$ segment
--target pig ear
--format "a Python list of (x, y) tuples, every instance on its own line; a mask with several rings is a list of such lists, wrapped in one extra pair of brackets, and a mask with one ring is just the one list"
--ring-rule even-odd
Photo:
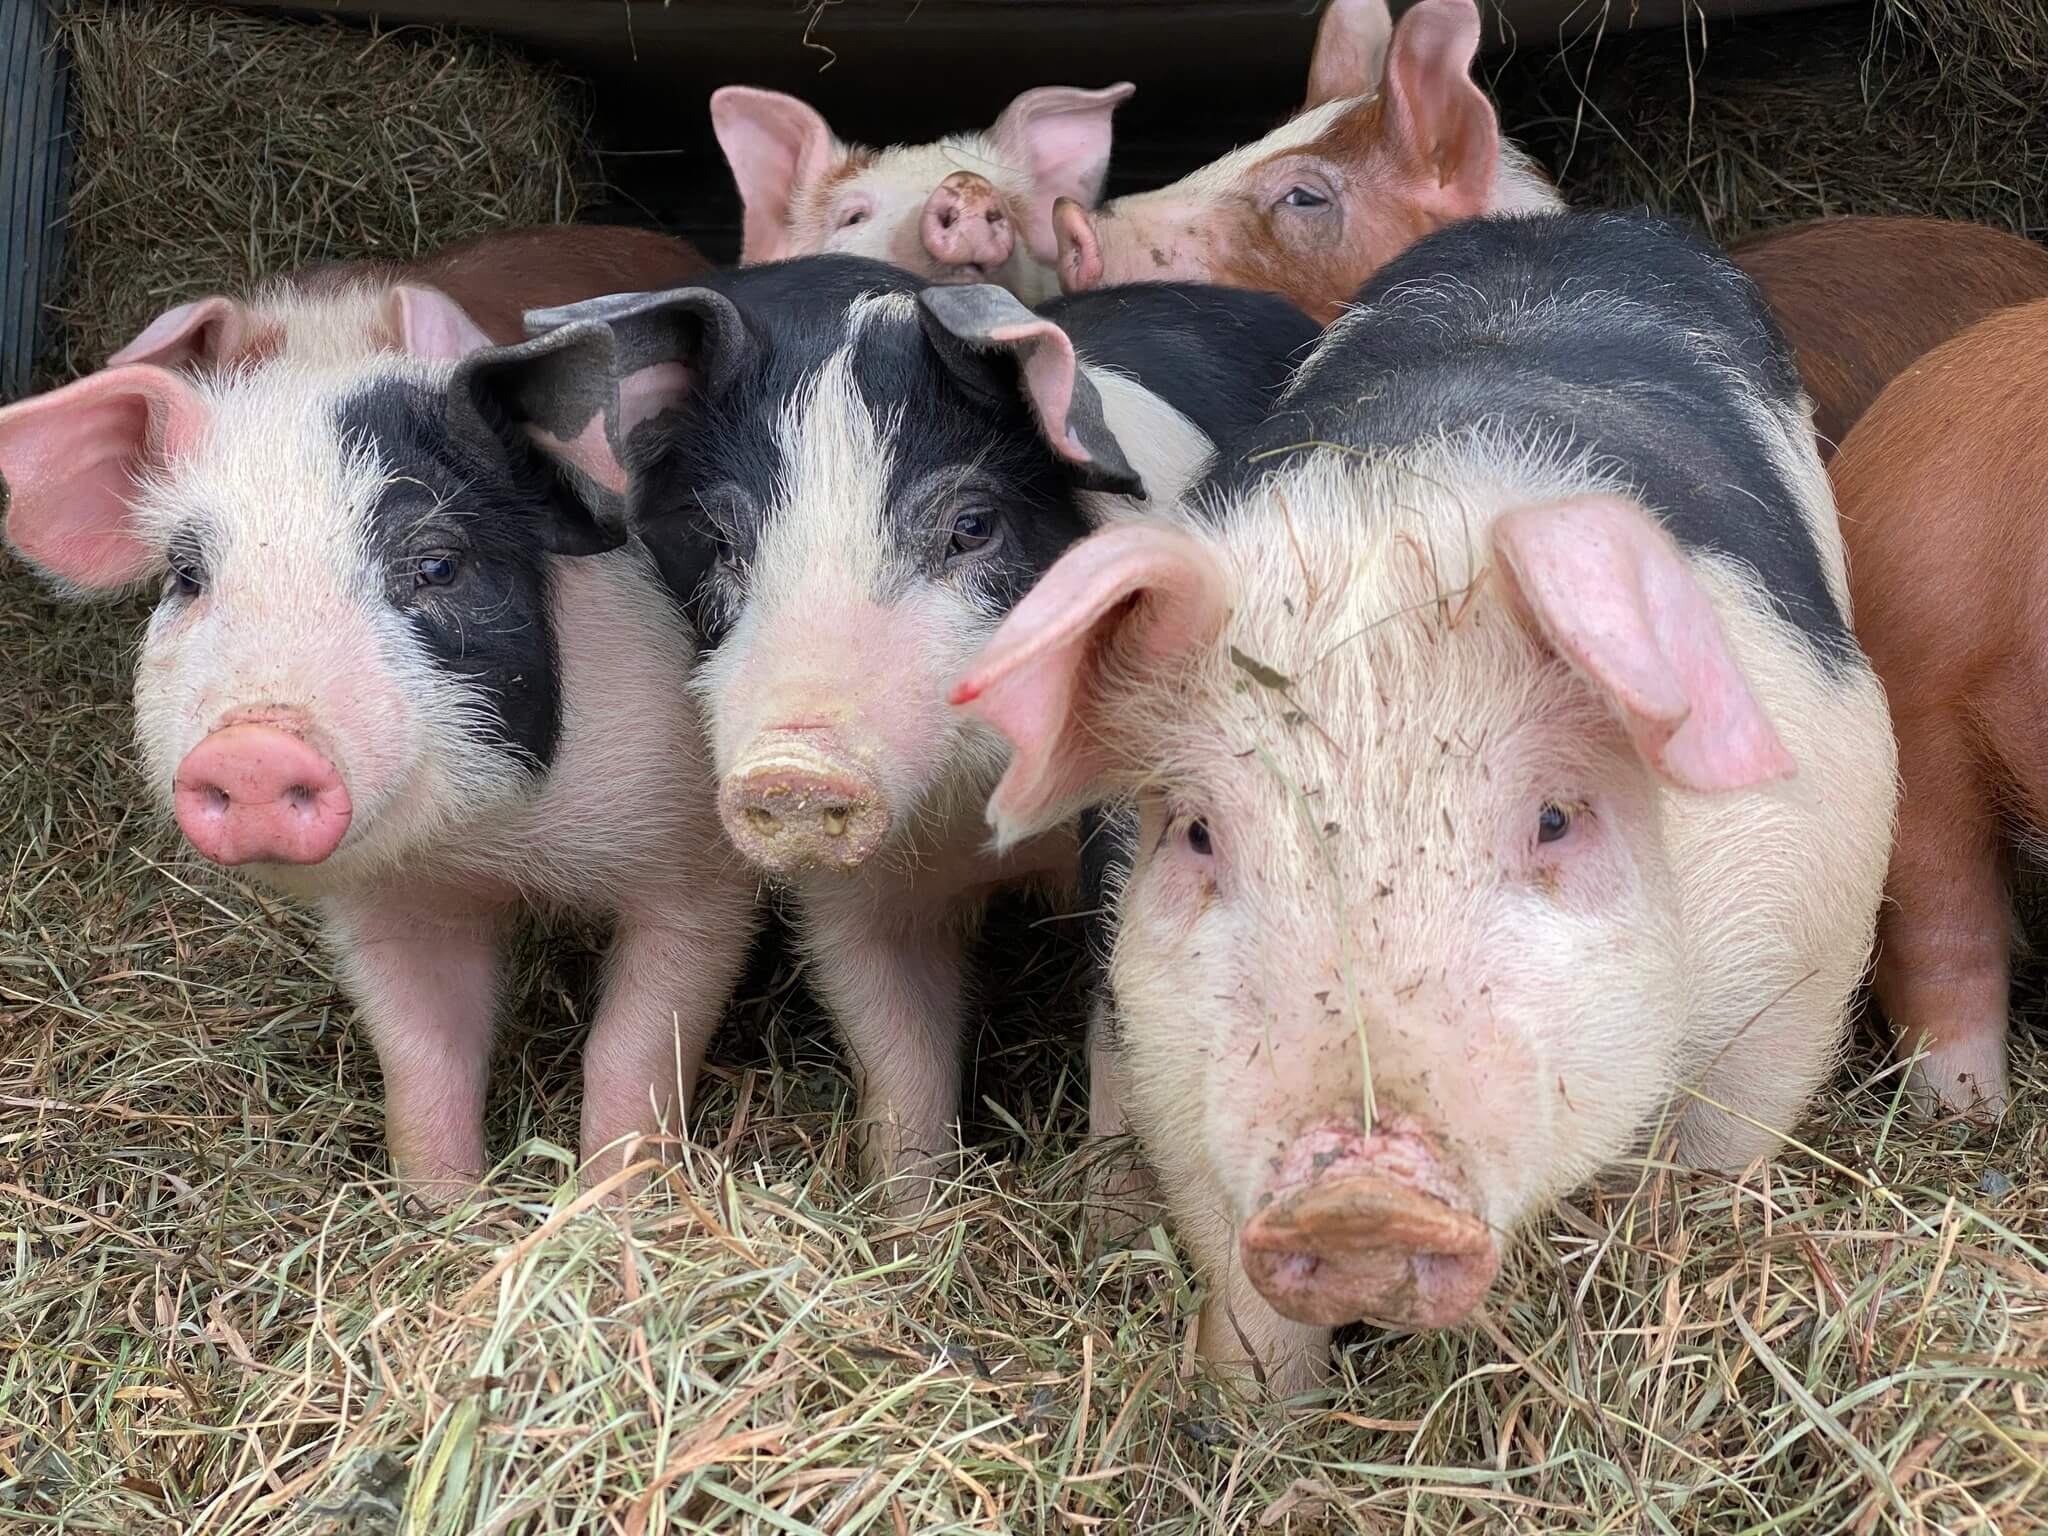
[(456, 301), (436, 289), (402, 284), (393, 289), (387, 303), (393, 328), (399, 337), (402, 350), (416, 358), (457, 363), (470, 354), (494, 346), (493, 339), (483, 332)]
[(1111, 154), (1113, 111), (1136, 92), (1133, 84), (1126, 82), (1091, 91), (1068, 87), (1041, 87), (1022, 93), (1003, 111), (990, 133), (1002, 155), (1030, 175), (1034, 187), (1026, 224), (1027, 241), (1035, 257), (1050, 266), (1059, 252), (1052, 219), (1055, 202), (1068, 197), (1091, 209), (1099, 202)]
[(161, 366), (133, 364), (96, 373), (65, 387), (0, 410), (0, 475), (7, 487), (5, 538), (25, 559), (58, 578), (82, 588), (111, 589), (139, 580), (161, 567), (164, 553), (139, 539), (130, 514), (139, 479), (192, 453), (203, 433), (208, 411), (190, 382)]
[(529, 335), (539, 335), (561, 326), (596, 320), (612, 332), (617, 400), (616, 438), (625, 444), (639, 425), (679, 405), (699, 389), (719, 390), (742, 368), (754, 342), (739, 309), (720, 292), (699, 286), (656, 292), (609, 295), (553, 308), (527, 311), (523, 319)]
[(847, 153), (818, 112), (794, 96), (747, 87), (727, 86), (714, 92), (709, 103), (713, 127), (733, 174), (744, 205), (742, 262), (749, 265), (781, 259), (794, 253), (790, 235), (792, 205), (797, 189), (820, 182)]
[(1500, 147), (1497, 117), (1491, 104), (1469, 75), (1480, 41), (1480, 19), (1473, 0), (1419, 0), (1394, 29), (1384, 85), (1384, 113), (1388, 137), (1421, 195), (1423, 207), (1445, 223), (1485, 212), (1497, 178)]
[(1336, 100), (1374, 95), (1381, 87), (1388, 45), (1393, 26), (1387, 0), (1329, 0), (1318, 28), (1303, 105), (1305, 110)]
[(1009, 290), (993, 285), (944, 285), (925, 288), (920, 294), (927, 331), (942, 359), (967, 388), (986, 392), (988, 358), (1014, 357), (1019, 389), (1032, 410), (1043, 437), (1057, 455), (1075, 469), (1077, 481), (1085, 487), (1144, 499), (1145, 487), (1106, 420), (1100, 394), (1081, 367), (1070, 338), (1056, 323), (1032, 313)]
[(1156, 671), (1213, 641), (1228, 612), (1228, 584), (1221, 567), (1203, 544), (1189, 533), (1159, 525), (1128, 524), (1093, 535), (1070, 548), (1013, 610), (956, 685), (949, 699), (997, 729), (1014, 747), (1011, 763), (988, 804), (988, 817), (1004, 847), (1056, 824), (1110, 787), (1118, 765), (1107, 744), (1116, 736), (1116, 722), (1103, 716), (1103, 679), (1113, 657), (1119, 665)]
[(544, 531), (544, 544), (554, 553), (569, 555), (599, 553), (622, 545), (627, 537), (623, 476), (612, 424), (615, 417), (613, 337), (604, 325), (588, 322), (561, 328), (515, 346), (489, 348), (469, 354), (457, 367), (449, 382), (446, 408), (451, 435), (485, 446), (496, 445), (518, 457), (529, 442), (548, 458), (567, 483), (553, 499), (552, 517)]
[(1647, 763), (1679, 788), (1705, 792), (1741, 789), (1792, 776), (1796, 768), (1730, 652), (1711, 603), (1673, 540), (1643, 509), (1615, 497), (1587, 497), (1568, 502), (1512, 510), (1494, 523), (1491, 540), (1522, 602), (1555, 648), (1609, 696)]
[(248, 312), (244, 306), (224, 296), (214, 295), (180, 305), (161, 314), (138, 335), (108, 358), (108, 368), (143, 363), (174, 369), (187, 366), (210, 367), (238, 351), (248, 332)]

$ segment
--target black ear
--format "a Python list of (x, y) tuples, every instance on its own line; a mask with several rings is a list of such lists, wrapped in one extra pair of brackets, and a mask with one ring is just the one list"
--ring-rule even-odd
[[(554, 308), (527, 311), (523, 318), (528, 334), (538, 338), (591, 326), (601, 327), (610, 338), (609, 364), (611, 387), (608, 422), (613, 448), (623, 449), (622, 466), (642, 462), (629, 448), (638, 430), (698, 395), (722, 393), (744, 370), (757, 345), (740, 311), (725, 295), (709, 288), (689, 287), (661, 292), (608, 295)], [(617, 479), (628, 509), (638, 506), (643, 488), (638, 475), (622, 468)]]
[(549, 461), (559, 483), (541, 536), (551, 553), (580, 556), (616, 548), (627, 542), (623, 477), (615, 434), (616, 407), (612, 337), (604, 326), (587, 324), (565, 328), (517, 345), (482, 349), (462, 359), (449, 382), (446, 409), (448, 429), (459, 440), (495, 445), (521, 462), (535, 450)]
[(1009, 389), (1021, 395), (1033, 413), (1043, 439), (1084, 488), (1146, 499), (1146, 488), (1105, 417), (1102, 398), (1079, 361), (1069, 335), (1056, 323), (1032, 312), (1007, 290), (993, 285), (948, 285), (925, 288), (919, 295), (925, 332), (938, 356), (964, 388), (984, 396), (1006, 368)]

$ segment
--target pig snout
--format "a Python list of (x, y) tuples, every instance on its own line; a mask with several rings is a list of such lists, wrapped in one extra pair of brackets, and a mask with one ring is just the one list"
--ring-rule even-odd
[(338, 770), (304, 739), (277, 725), (251, 722), (228, 725), (209, 734), (184, 757), (174, 776), (174, 813), (179, 826), (194, 848), (209, 860), (230, 866), (254, 862), (309, 865), (321, 863), (335, 851), (350, 825), (353, 809), (347, 788)]
[(1239, 1235), (1240, 1255), (1249, 1279), (1276, 1311), (1295, 1321), (1326, 1327), (1357, 1321), (1411, 1329), (1438, 1328), (1460, 1321), (1483, 1297), (1497, 1272), (1498, 1256), (1491, 1230), (1470, 1210), (1425, 1137), (1410, 1130), (1380, 1128), (1365, 1136), (1354, 1126), (1325, 1126), (1305, 1132), (1286, 1153), (1268, 1186), (1263, 1205)]
[(961, 170), (946, 177), (928, 198), (921, 220), (922, 239), (928, 253), (941, 265), (978, 269), (962, 276), (978, 276), (1004, 263), (1012, 252), (1014, 236), (1006, 204), (1000, 192), (983, 176)]
[(778, 733), (765, 749), (725, 776), (720, 789), (720, 813), (729, 838), (745, 857), (771, 874), (788, 875), (812, 869), (851, 869), (863, 863), (881, 843), (889, 825), (888, 806), (871, 776), (831, 740), (805, 732)]
[(1053, 217), (1058, 250), (1056, 265), (1058, 278), (1063, 292), (1072, 293), (1091, 289), (1102, 284), (1104, 266), (1100, 243), (1091, 216), (1078, 202), (1068, 197), (1056, 200)]

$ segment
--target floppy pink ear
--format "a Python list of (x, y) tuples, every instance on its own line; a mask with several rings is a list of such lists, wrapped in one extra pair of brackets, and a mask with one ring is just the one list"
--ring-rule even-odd
[(1710, 600), (1669, 535), (1645, 511), (1617, 497), (1586, 497), (1562, 503), (1518, 509), (1497, 519), (1491, 538), (1522, 602), (1555, 648), (1607, 694), (1645, 760), (1671, 784), (1701, 792), (1744, 789), (1793, 775), (1797, 769), (1730, 652)]
[(1423, 208), (1445, 222), (1483, 214), (1491, 198), (1498, 172), (1500, 144), (1497, 117), (1491, 104), (1469, 75), (1480, 41), (1480, 19), (1473, 0), (1419, 0), (1395, 27), (1386, 66), (1384, 111), (1388, 138), (1419, 193)]
[(394, 311), (393, 322), (403, 351), (412, 356), (433, 361), (457, 362), (472, 353), (495, 345), (494, 340), (481, 330), (457, 302), (437, 289), (402, 284), (394, 288), (388, 303)]
[(709, 102), (714, 132), (728, 160), (744, 205), (742, 264), (759, 264), (796, 254), (791, 237), (792, 204), (799, 189), (822, 181), (848, 153), (818, 112), (794, 96), (748, 87), (728, 86), (714, 92)]
[(248, 328), (246, 307), (224, 296), (214, 295), (180, 305), (161, 314), (136, 337), (107, 358), (108, 368), (137, 363), (148, 363), (167, 368), (190, 366), (210, 367), (235, 353), (244, 341)]
[(1329, 0), (1318, 28), (1303, 105), (1305, 110), (1336, 100), (1372, 95), (1380, 89), (1393, 24), (1386, 0)]
[(1011, 763), (988, 804), (987, 815), (1003, 847), (1060, 822), (1107, 785), (1115, 766), (1107, 744), (1115, 736), (1115, 722), (1102, 717), (1100, 683), (1107, 656), (1156, 667), (1207, 644), (1220, 629), (1228, 609), (1227, 582), (1213, 555), (1191, 534), (1161, 526), (1129, 523), (1094, 535), (1074, 545), (1023, 598), (958, 682), (949, 699), (997, 729), (1014, 747)]
[(1134, 94), (1136, 87), (1127, 82), (1094, 91), (1055, 86), (1027, 90), (1012, 101), (991, 128), (991, 136), (1004, 157), (1030, 175), (1034, 190), (1024, 223), (1027, 241), (1036, 258), (1049, 266), (1059, 254), (1052, 217), (1055, 202), (1068, 197), (1092, 209), (1100, 199), (1112, 149), (1112, 119), (1115, 108)]
[(133, 364), (96, 373), (60, 389), (0, 410), (0, 474), (8, 488), (6, 539), (26, 559), (51, 574), (84, 588), (116, 588), (148, 575), (162, 564), (164, 553), (138, 540), (129, 515), (138, 479), (153, 468), (176, 461), (192, 451), (205, 427), (206, 408), (195, 389), (181, 376), (152, 364)]

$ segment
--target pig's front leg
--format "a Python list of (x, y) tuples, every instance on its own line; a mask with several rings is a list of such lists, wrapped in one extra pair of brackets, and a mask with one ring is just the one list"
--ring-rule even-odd
[(385, 1084), (387, 1143), (394, 1173), (409, 1192), (435, 1205), (454, 1201), (478, 1184), (484, 1169), (483, 1118), (499, 979), (499, 920), (493, 913), (453, 921), (429, 917), (414, 905), (346, 902), (329, 906), (328, 923), (343, 981), (376, 1050)]
[(1121, 1056), (1115, 1047), (1113, 1006), (1106, 987), (1099, 988), (1092, 1004), (1087, 1033), (1087, 1064), (1089, 1076), (1089, 1150), (1083, 1216), (1086, 1238), (1098, 1250), (1115, 1243), (1161, 1218), (1156, 1178), (1130, 1136)]
[(1913, 1069), (1912, 1088), (1922, 1106), (1995, 1117), (2008, 1095), (2006, 1056), (2013, 918), (2005, 871), (2002, 833), (1961, 721), (1900, 722), (1900, 769), (1905, 788), (1880, 927), (1874, 991), (1899, 1038), (1901, 1054), (1927, 1053)]
[(646, 1155), (625, 1143), (629, 1136), (684, 1131), (680, 1112), (688, 1107), (708, 1044), (719, 1025), (740, 972), (752, 932), (749, 898), (714, 900), (705, 895), (688, 923), (652, 921), (639, 913), (622, 919), (609, 957), (603, 997), (585, 1049), (581, 1147), (586, 1179), (595, 1182), (620, 1167), (625, 1157)]
[(886, 1183), (890, 1209), (913, 1212), (927, 1205), (938, 1163), (956, 1149), (961, 1079), (963, 980), (966, 934), (961, 925), (941, 920), (917, 922), (887, 911), (892, 897), (856, 881), (823, 893), (805, 892), (802, 905), (803, 944), (813, 968), (815, 988), (829, 1009), (852, 1058), (862, 1118), (862, 1167), (869, 1182)]

